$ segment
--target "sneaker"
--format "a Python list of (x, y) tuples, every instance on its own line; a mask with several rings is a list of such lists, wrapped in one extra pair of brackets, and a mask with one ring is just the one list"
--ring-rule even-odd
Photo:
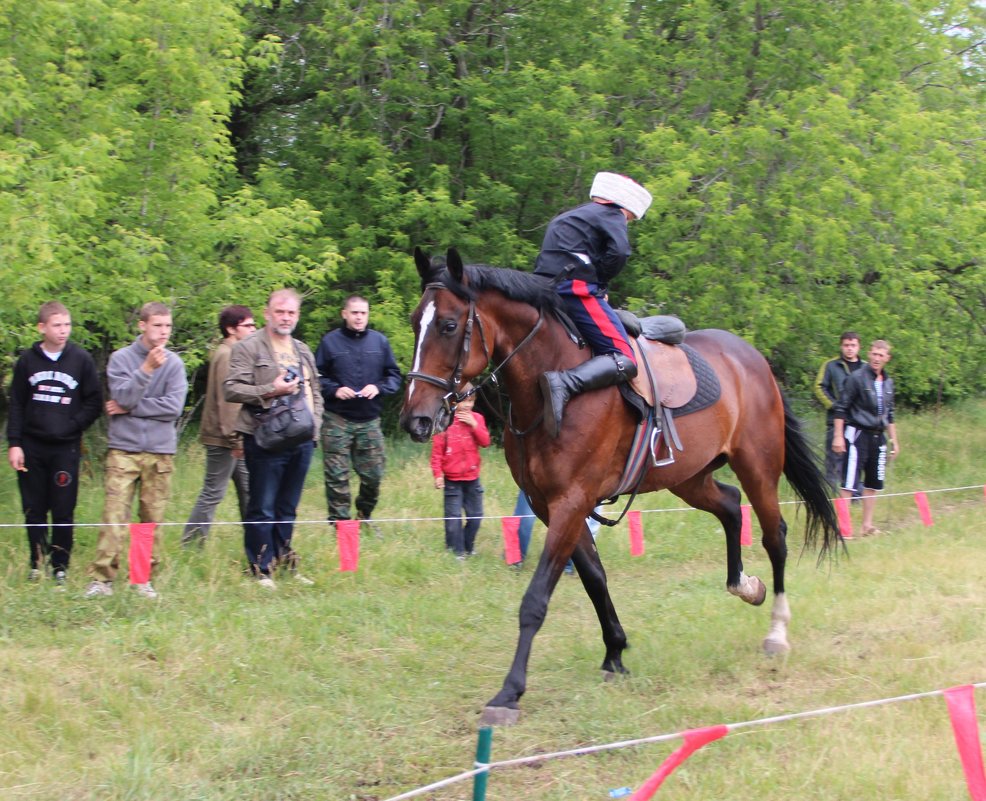
[(43, 571), (37, 568), (31, 568), (28, 578), (28, 581), (34, 583), (40, 582), (43, 579), (44, 575)]
[(65, 570), (56, 570), (54, 574), (55, 590), (58, 591), (64, 591), (67, 579), (67, 575)]
[(315, 582), (309, 578), (299, 573), (295, 572), (293, 576), (294, 581), (304, 586), (314, 586)]
[(134, 584), (133, 588), (136, 594), (140, 597), (148, 599), (157, 599), (159, 596), (157, 592), (152, 586), (151, 582), (140, 584)]
[(369, 517), (364, 518), (359, 516), (360, 524), (369, 528), (376, 538), (381, 539), (383, 538), (383, 533), (380, 527), (376, 522), (376, 521)]
[(267, 590), (276, 590), (276, 585), (274, 581), (268, 576), (261, 576), (257, 582), (258, 586)]
[(104, 596), (113, 596), (113, 590), (112, 583), (95, 580), (89, 584), (84, 594), (84, 597), (89, 598)]

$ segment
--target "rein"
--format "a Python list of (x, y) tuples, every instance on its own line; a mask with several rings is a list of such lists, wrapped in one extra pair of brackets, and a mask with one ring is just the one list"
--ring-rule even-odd
[[(478, 325), (480, 336), (487, 362), (492, 358), (487, 343), (481, 318), (476, 314), (476, 301), (470, 300), (462, 344), (457, 362), (449, 379), (444, 379), (419, 371), (410, 371), (406, 377), (412, 380), (421, 380), (447, 391), (443, 398), (443, 410), (450, 415), (455, 405), (478, 392), (489, 382), (498, 385), (497, 375), (533, 338), (540, 329), (544, 319), (543, 310), (538, 309), (538, 318), (531, 330), (511, 352), (468, 392), (455, 391), (462, 379), (462, 374), (471, 352), (471, 342), (474, 323)], [(430, 283), (425, 286), (425, 290), (432, 289), (448, 289), (443, 283)]]

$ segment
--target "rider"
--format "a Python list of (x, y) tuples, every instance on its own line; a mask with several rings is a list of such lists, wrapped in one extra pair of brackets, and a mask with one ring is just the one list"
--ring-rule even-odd
[(545, 372), (538, 381), (544, 400), (544, 419), (550, 437), (557, 437), (566, 403), (573, 395), (630, 381), (637, 373), (637, 366), (626, 330), (606, 299), (607, 285), (622, 269), (631, 253), (628, 237), (628, 222), (644, 216), (652, 201), (652, 196), (644, 187), (628, 177), (610, 172), (598, 172), (595, 177), (590, 192), (590, 202), (560, 214), (549, 223), (535, 267), (535, 273), (553, 278), (567, 311), (594, 354), (590, 360), (568, 370)]

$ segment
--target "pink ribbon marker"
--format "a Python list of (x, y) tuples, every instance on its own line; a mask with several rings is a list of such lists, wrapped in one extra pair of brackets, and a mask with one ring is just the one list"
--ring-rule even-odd
[(956, 743), (965, 776), (970, 798), (974, 801), (986, 801), (986, 779), (974, 697), (974, 689), (970, 684), (951, 688), (944, 691)]
[(501, 524), (504, 545), (505, 559), (508, 565), (519, 564), (522, 560), (518, 534), (520, 523), (520, 517), (514, 516), (503, 517)]
[(359, 554), (359, 542), (360, 520), (340, 520), (335, 523), (339, 556), (339, 571), (344, 572), (356, 572), (358, 568)]
[(752, 546), (752, 532), (751, 509), (751, 505), (744, 503), (741, 507), (741, 525), (740, 542), (741, 546)]
[(642, 556), (644, 553), (644, 544), (641, 515), (640, 511), (635, 510), (629, 512), (627, 516), (629, 529), (630, 543), (630, 552), (631, 556)]
[(147, 584), (150, 580), (153, 549), (156, 523), (152, 522), (130, 524), (129, 571), (129, 584)]
[(696, 751), (707, 744), (723, 737), (729, 732), (728, 727), (723, 725), (709, 727), (684, 731), (684, 744), (669, 756), (652, 776), (630, 797), (629, 801), (648, 801), (656, 792), (667, 777)]

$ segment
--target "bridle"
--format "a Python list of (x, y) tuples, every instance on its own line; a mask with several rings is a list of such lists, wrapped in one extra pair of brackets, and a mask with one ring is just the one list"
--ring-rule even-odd
[[(419, 371), (410, 371), (406, 377), (411, 380), (420, 380), (446, 390), (442, 400), (442, 410), (450, 416), (453, 412), (455, 405), (477, 393), (488, 382), (497, 383), (497, 375), (533, 338), (543, 324), (543, 311), (538, 309), (538, 318), (531, 330), (511, 352), (479, 382), (466, 392), (459, 392), (456, 388), (462, 383), (462, 375), (469, 358), (474, 324), (478, 326), (484, 353), (488, 364), (492, 357), (487, 343), (482, 321), (477, 313), (475, 300), (470, 300), (464, 331), (462, 344), (457, 361), (450, 378), (444, 379)], [(440, 282), (426, 284), (424, 290), (449, 289), (446, 285)]]

